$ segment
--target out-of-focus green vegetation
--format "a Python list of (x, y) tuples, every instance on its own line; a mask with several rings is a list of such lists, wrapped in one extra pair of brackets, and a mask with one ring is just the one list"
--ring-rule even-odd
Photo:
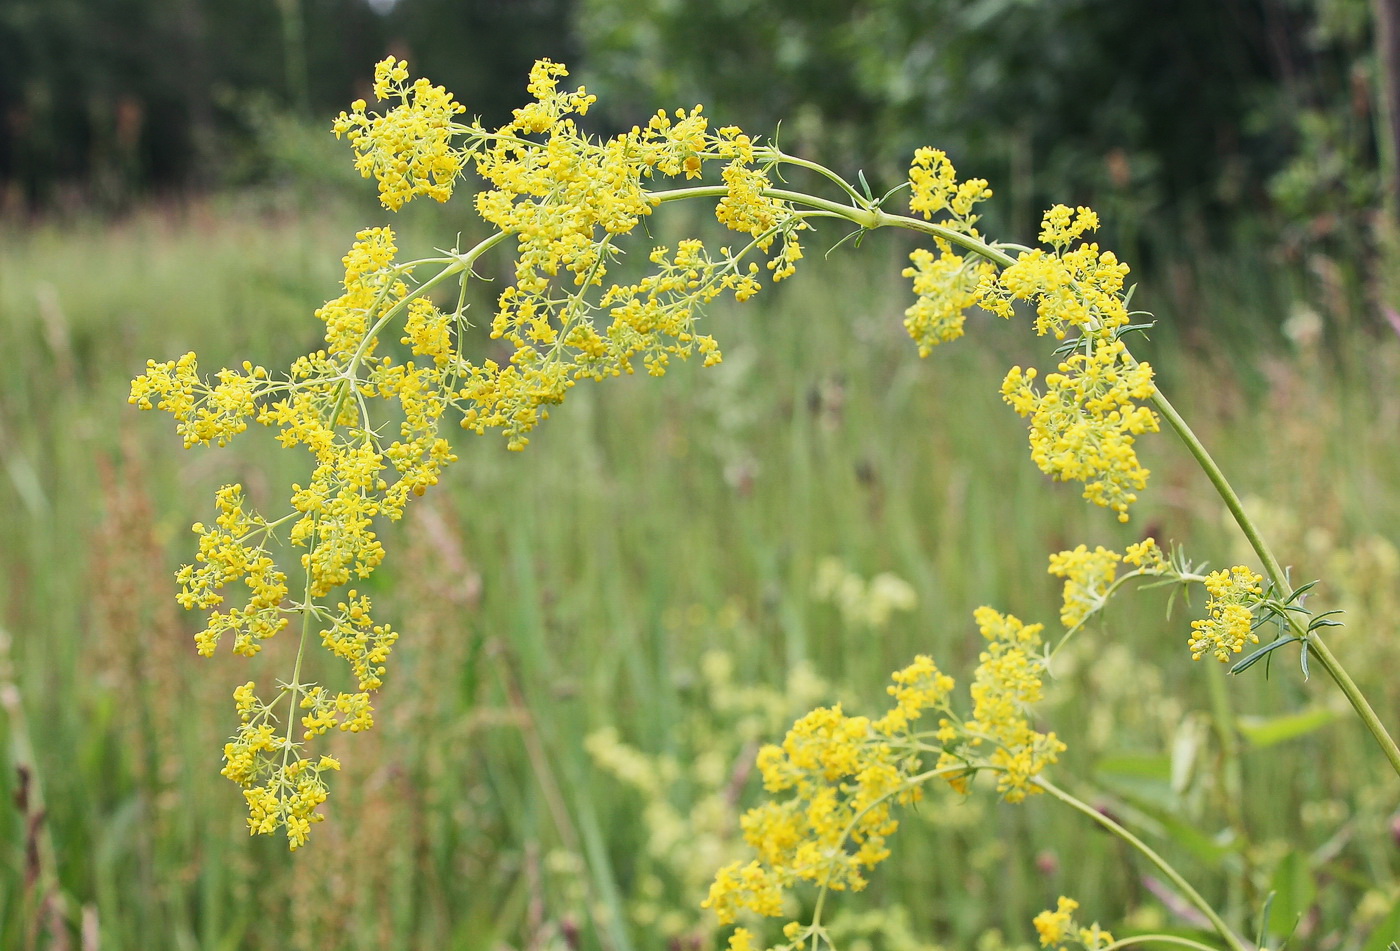
[[(893, 277), (907, 248), (880, 236), (709, 322), (727, 352), (722, 367), (580, 387), (519, 455), (490, 439), (463, 439), (463, 463), (390, 534), (395, 555), (374, 578), (375, 603), (403, 632), (375, 731), (346, 744), (328, 820), (295, 858), (278, 841), (247, 837), (237, 787), (218, 777), (220, 742), (232, 730), (228, 685), (286, 667), (278, 640), (256, 661), (196, 658), (171, 578), (215, 485), (238, 477), (257, 501), (296, 479), (297, 454), (256, 448), (183, 452), (168, 426), (125, 405), (127, 382), (149, 356), (283, 364), (319, 340), (312, 309), (336, 292), (337, 260), (363, 215), (328, 205), (314, 222), (267, 213), (267, 202), (145, 212), (120, 223), (0, 231), (0, 608), (9, 656), (0, 660), (0, 751), (24, 768), (0, 771), (0, 824), (0, 947), (139, 949), (711, 948), (695, 887), (737, 838), (737, 810), (756, 793), (747, 738), (773, 738), (812, 702), (877, 705), (888, 673), (922, 651), (964, 677), (978, 651), (972, 608), (991, 602), (1030, 620), (1055, 621), (1059, 597), (1044, 554), (1080, 541), (1121, 546), (1149, 532), (1219, 566), (1242, 558), (1201, 475), (1167, 435), (1143, 443), (1154, 484), (1122, 528), (1025, 460), (1023, 427), (996, 392), (1003, 367), (1034, 355), (1025, 328), (976, 319), (970, 337), (921, 361), (898, 325), (908, 288)], [(1079, 637), (1041, 713), (1070, 746), (1055, 781), (1144, 828), (1149, 839), (1235, 914), (1256, 913), (1273, 889), (1276, 935), (1301, 912), (1297, 946), (1373, 950), (1397, 932), (1396, 789), (1329, 686), (1282, 664), (1223, 685), (1220, 668), (1186, 658), (1189, 607), (1163, 621), (1164, 594), (1118, 599), (1101, 630)], [(1400, 608), (1400, 445), (1395, 441), (1400, 345), (1317, 306), (1283, 273), (1217, 259), (1138, 292), (1137, 304), (1198, 311), (1188, 338), (1164, 320), (1150, 354), (1170, 392), (1254, 503), (1298, 579), (1327, 578), (1322, 600), (1349, 611), (1333, 643), (1391, 723), (1400, 710), (1393, 625)], [(844, 899), (847, 933), (875, 948), (990, 948), (1034, 943), (1029, 919), (1061, 893), (1078, 895), (1090, 917), (1135, 927), (1191, 927), (1131, 855), (1048, 803), (1011, 807), (938, 796), (911, 814), (866, 896)], [(830, 602), (832, 572), (868, 579), (887, 571), (911, 585), (918, 603), (875, 624)], [(650, 798), (619, 777), (617, 742), (631, 745), (664, 781)], [(1238, 769), (1221, 767), (1223, 742), (1242, 746)]]
[[(898, 325), (908, 297), (901, 240), (875, 234), (745, 307), (719, 308), (708, 322), (727, 354), (721, 367), (579, 388), (518, 456), (491, 439), (461, 439), (462, 464), (399, 526), (371, 594), (403, 635), (375, 731), (346, 745), (326, 824), (294, 859), (278, 841), (247, 838), (238, 789), (218, 776), (233, 684), (282, 669), (290, 645), (273, 642), (258, 661), (197, 659), (172, 579), (215, 485), (240, 479), (256, 503), (305, 474), (267, 438), (233, 450), (184, 452), (167, 425), (125, 405), (128, 381), (146, 362), (197, 349), (206, 368), (249, 360), (275, 368), (318, 344), (314, 307), (334, 294), (352, 233), (383, 218), (326, 130), (329, 116), (366, 91), (373, 61), (392, 51), (491, 121), (503, 121), (535, 57), (566, 59), (614, 110), (589, 116), (602, 128), (701, 100), (717, 123), (734, 121), (841, 165), (861, 157), (876, 187), (926, 143), (949, 148), (964, 171), (997, 184), (995, 231), (1029, 240), (1043, 203), (1091, 201), (1144, 282), (1133, 301), (1163, 318), (1144, 354), (1253, 506), (1297, 580), (1327, 579), (1314, 605), (1348, 610), (1332, 642), (1391, 724), (1400, 712), (1394, 621), (1400, 614), (1400, 368), (1393, 226), (1387, 225), (1386, 73), (1375, 16), (1394, 5), (1358, 0), (1234, 0), (1173, 5), (1076, 0), (665, 3), (661, 0), (121, 2), (9, 0), (0, 15), (0, 642), (0, 948), (165, 949), (696, 948), (715, 946), (698, 889), (738, 841), (738, 811), (753, 798), (752, 746), (816, 703), (877, 706), (888, 673), (922, 651), (964, 678), (979, 647), (970, 611), (986, 602), (1053, 626), (1059, 598), (1044, 555), (1067, 545), (1175, 539), (1218, 568), (1244, 560), (1200, 474), (1167, 435), (1143, 444), (1154, 482), (1126, 528), (1040, 477), (1024, 457), (1024, 429), (996, 392), (1005, 366), (1045, 356), (1021, 329), (977, 319), (969, 337), (921, 362)], [(1116, 600), (1102, 629), (1076, 641), (1041, 712), (1071, 747), (1055, 779), (1111, 813), (1131, 820), (1240, 922), (1271, 904), (1275, 943), (1298, 921), (1292, 947), (1379, 951), (1400, 933), (1397, 791), (1330, 688), (1282, 664), (1231, 682), (1185, 656), (1191, 609), (1151, 593)], [(834, 927), (856, 949), (1031, 947), (1030, 917), (1066, 893), (1116, 932), (1194, 924), (1117, 844), (1042, 802), (1006, 807), (934, 796), (905, 822), (892, 857)], [(411, 208), (425, 236), (479, 228), (453, 208)], [(916, 602), (880, 620), (851, 593), (905, 592)], [(192, 189), (207, 197), (158, 207), (150, 199)]]

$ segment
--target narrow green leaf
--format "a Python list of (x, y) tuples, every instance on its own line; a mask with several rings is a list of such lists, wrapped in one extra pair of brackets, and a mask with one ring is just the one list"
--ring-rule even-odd
[(889, 189), (881, 198), (877, 204), (879, 206), (883, 206), (886, 201), (901, 190), (907, 187), (912, 187), (912, 183), (907, 180)]
[(1252, 666), (1273, 651), (1289, 643), (1300, 640), (1295, 634), (1284, 638), (1277, 639), (1257, 649), (1230, 667), (1229, 673), (1238, 674)]
[(824, 256), (828, 257), (847, 242), (854, 239), (858, 248), (866, 230), (867, 229), (859, 228), (845, 235), (830, 247)]
[(1284, 603), (1290, 603), (1297, 599), (1318, 584), (1320, 580), (1315, 580), (1305, 584), (1294, 590), (1289, 595)]
[(1267, 925), (1270, 911), (1277, 893), (1271, 890), (1268, 894), (1264, 902), (1259, 921), (1254, 944), (1258, 947), (1263, 948), (1265, 940), (1267, 936)]

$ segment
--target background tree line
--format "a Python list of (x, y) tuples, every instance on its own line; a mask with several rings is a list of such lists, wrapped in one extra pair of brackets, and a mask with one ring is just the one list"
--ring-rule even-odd
[(527, 66), (539, 55), (565, 60), (603, 97), (598, 129), (629, 124), (660, 105), (704, 102), (717, 119), (766, 132), (782, 121), (780, 141), (889, 181), (918, 144), (939, 143), (966, 169), (1001, 184), (1003, 223), (1024, 234), (1047, 199), (1094, 202), (1129, 242), (1148, 220), (1220, 231), (1269, 212), (1300, 241), (1366, 242), (1369, 218), (1384, 199), (1394, 125), (1386, 121), (1387, 31), (1397, 0), (1076, 0), (516, 0), (5, 0), (0, 7), (0, 175), (7, 215), (68, 200), (111, 207), (154, 192), (240, 183), (270, 174), (279, 146), (269, 129), (316, 128), (366, 88), (372, 62), (389, 51), (412, 58), (415, 71), (445, 85), (489, 122), (500, 121), (519, 99)]

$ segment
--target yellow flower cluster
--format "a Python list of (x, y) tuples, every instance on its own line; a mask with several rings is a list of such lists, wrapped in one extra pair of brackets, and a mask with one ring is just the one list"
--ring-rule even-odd
[(1030, 782), (1047, 765), (1053, 764), (1066, 747), (1053, 733), (1041, 734), (1032, 728), (1026, 711), (1041, 699), (1043, 662), (1038, 655), (1043, 625), (1025, 625), (1013, 615), (1003, 615), (989, 607), (981, 607), (973, 614), (983, 637), (988, 641), (988, 648), (981, 654), (970, 691), (973, 701), (973, 716), (962, 725), (968, 746), (960, 750), (945, 752), (944, 764), (958, 757), (970, 759), (989, 744), (994, 748), (984, 761), (998, 773), (997, 790), (1008, 802), (1018, 802), (1040, 790)]
[[(773, 917), (783, 914), (781, 894), (801, 879), (835, 890), (864, 888), (864, 872), (888, 856), (885, 840), (899, 825), (891, 814), (891, 804), (918, 801), (922, 792), (914, 777), (919, 767), (918, 755), (893, 740), (926, 710), (943, 708), (954, 681), (940, 673), (929, 658), (921, 656), (894, 677), (895, 706), (881, 720), (845, 716), (840, 706), (817, 708), (796, 721), (781, 746), (765, 746), (756, 758), (768, 793), (791, 792), (784, 802), (770, 801), (749, 811), (742, 820), (743, 836), (759, 857), (747, 864), (736, 862), (720, 870), (703, 907), (713, 908), (722, 924), (733, 922), (740, 908)], [(856, 845), (855, 851), (847, 850), (847, 841)]]
[[(212, 656), (223, 633), (234, 633), (234, 653), (251, 657), (261, 650), (261, 642), (281, 631), (288, 623), (281, 610), (288, 592), (284, 576), (264, 547), (270, 530), (262, 516), (244, 511), (245, 497), (240, 483), (219, 488), (215, 499), (219, 513), (212, 527), (196, 522), (191, 529), (200, 536), (195, 565), (182, 566), (175, 576), (181, 587), (176, 599), (187, 609), (209, 610), (206, 626), (196, 636), (197, 651), (203, 656)], [(221, 589), (232, 582), (243, 581), (250, 594), (244, 606), (221, 611), (215, 609), (225, 601)]]
[(1194, 661), (1209, 653), (1222, 662), (1228, 662), (1233, 654), (1240, 654), (1246, 642), (1258, 643), (1258, 636), (1254, 631), (1253, 608), (1263, 596), (1262, 577), (1245, 566), (1236, 566), (1230, 569), (1211, 572), (1204, 581), (1210, 596), (1206, 605), (1208, 617), (1191, 622), (1193, 631), (1188, 646)]
[(1091, 553), (1085, 544), (1050, 556), (1048, 573), (1065, 579), (1062, 595), (1061, 623), (1068, 629), (1075, 628), (1091, 615), (1103, 607), (1118, 576), (1119, 562), (1134, 566), (1134, 571), (1129, 575), (1160, 575), (1171, 569), (1152, 537), (1128, 547), (1122, 555), (1098, 545)]
[(902, 276), (912, 278), (917, 300), (905, 312), (904, 326), (917, 345), (921, 357), (928, 356), (935, 346), (963, 336), (966, 311), (980, 301), (980, 288), (995, 271), (995, 266), (985, 259), (975, 258), (970, 261), (954, 252), (951, 245), (943, 238), (935, 238), (938, 255), (925, 248), (916, 249), (910, 256), (913, 266), (902, 270)]
[[(937, 255), (925, 248), (916, 249), (909, 255), (913, 266), (902, 270), (902, 276), (912, 278), (917, 301), (905, 311), (904, 325), (918, 347), (920, 356), (927, 356), (936, 345), (962, 337), (966, 310), (981, 301), (981, 287), (994, 278), (996, 268), (989, 260), (974, 256), (971, 260), (955, 252), (952, 245), (943, 237), (934, 237)], [(910, 170), (911, 210), (930, 220), (935, 214), (947, 213), (944, 225), (976, 237), (974, 205), (992, 194), (984, 179), (971, 179), (958, 183), (955, 169), (943, 151), (923, 147), (916, 152)]]
[(129, 402), (141, 409), (160, 409), (171, 413), (177, 419), (177, 433), (182, 436), (186, 449), (196, 445), (226, 445), (231, 438), (247, 429), (247, 421), (256, 411), (255, 399), (263, 389), (267, 378), (267, 370), (244, 362), (242, 374), (226, 368), (217, 372), (218, 384), (211, 387), (199, 376), (196, 355), (191, 351), (174, 361), (159, 362), (149, 359), (146, 373), (133, 380)]
[(242, 786), (249, 811), (248, 825), (251, 834), (270, 834), (284, 828), (292, 851), (305, 844), (312, 824), (324, 820), (314, 809), (327, 798), (327, 789), (321, 774), (340, 769), (340, 762), (326, 754), (314, 761), (299, 756), (289, 761), (276, 756), (289, 748), (289, 741), (278, 734), (271, 705), (258, 700), (251, 680), (235, 690), (234, 697), (240, 720), (239, 732), (224, 747), (225, 764), (222, 774)]
[(911, 166), (909, 177), (911, 188), (910, 208), (913, 212), (922, 214), (926, 220), (931, 220), (934, 215), (947, 212), (955, 229), (973, 235), (977, 233), (974, 227), (977, 217), (972, 214), (975, 204), (991, 197), (993, 193), (985, 179), (969, 179), (958, 183), (956, 170), (944, 151), (938, 149), (922, 148), (916, 150)]
[[(807, 226), (789, 204), (767, 197), (767, 175), (751, 167), (756, 160), (753, 142), (736, 127), (711, 130), (701, 108), (658, 113), (644, 126), (600, 142), (581, 133), (575, 122), (595, 100), (582, 88), (568, 93), (557, 88), (566, 68), (543, 60), (532, 70), (529, 88), (538, 101), (516, 111), (512, 122), (483, 138), (484, 143), (475, 153), (477, 171), (489, 185), (475, 196), (478, 214), (501, 233), (517, 239), (515, 283), (502, 291), (491, 329), (493, 338), (508, 340), (516, 349), (505, 366), (489, 361), (470, 370), (463, 397), (471, 402), (462, 424), (477, 433), (500, 427), (514, 450), (526, 446), (529, 433), (580, 379), (599, 379), (633, 372), (633, 359), (640, 356), (649, 374), (663, 375), (671, 359), (699, 352), (708, 366), (721, 361), (714, 339), (694, 331), (700, 308), (727, 290), (743, 301), (759, 291), (758, 264), (740, 262), (749, 250), (769, 251), (780, 236), (782, 245), (767, 263), (774, 281), (790, 276), (802, 254), (796, 234)], [(675, 252), (657, 247), (650, 256), (656, 270), (636, 284), (607, 284), (608, 263), (618, 252), (613, 239), (630, 232), (659, 202), (644, 186), (654, 176), (698, 177), (709, 160), (727, 160), (722, 175), (727, 190), (715, 209), (720, 222), (753, 238), (749, 248), (711, 255), (698, 240), (681, 241)], [(603, 287), (595, 301), (589, 291)]]
[[(1086, 482), (1085, 498), (1115, 511), (1123, 521), (1149, 473), (1136, 458), (1135, 436), (1158, 430), (1156, 414), (1137, 403), (1156, 393), (1151, 366), (1133, 360), (1117, 337), (1131, 321), (1123, 282), (1129, 270), (1115, 255), (1081, 239), (1099, 226), (1097, 215), (1089, 208), (1057, 205), (1044, 214), (1039, 238), (1049, 249), (1026, 250), (1000, 270), (987, 258), (965, 259), (945, 236), (934, 236), (935, 249), (916, 249), (902, 275), (913, 278), (917, 301), (905, 311), (905, 325), (924, 357), (938, 344), (962, 336), (966, 310), (975, 305), (1007, 319), (1014, 314), (1017, 300), (1034, 303), (1036, 332), (1062, 339), (1076, 332), (1075, 352), (1046, 377), (1044, 393), (1034, 386), (1037, 370), (1014, 367), (1003, 380), (1002, 396), (1020, 415), (1031, 417), (1030, 442), (1033, 458), (1042, 471), (1062, 481)], [(976, 237), (974, 204), (991, 194), (983, 180), (958, 182), (954, 167), (940, 150), (920, 149), (910, 170), (911, 209), (927, 218), (945, 213), (944, 227)]]
[(1130, 319), (1123, 293), (1128, 268), (1111, 251), (1101, 251), (1096, 243), (1083, 243), (1071, 250), (1070, 244), (1098, 226), (1098, 218), (1090, 209), (1081, 207), (1073, 214), (1066, 206), (1058, 205), (1044, 213), (1040, 241), (1053, 247), (1050, 253), (1040, 249), (1028, 250), (982, 287), (981, 306), (1006, 318), (1012, 314), (1015, 300), (1033, 301), (1037, 310), (1036, 332), (1064, 339), (1071, 327), (1091, 336), (1101, 336), (1128, 324)]
[(1153, 575), (1165, 573), (1170, 567), (1164, 554), (1153, 538), (1149, 537), (1140, 542), (1128, 546), (1123, 556), (1123, 561), (1128, 564), (1134, 565), (1141, 573)]
[(403, 278), (411, 272), (393, 267), (397, 249), (393, 230), (387, 227), (360, 230), (351, 249), (342, 259), (345, 272), (342, 295), (326, 303), (314, 313), (325, 325), (326, 354), (342, 366), (358, 353), (363, 357), (372, 356), (378, 340), (368, 334), (370, 328), (391, 312), (408, 293)]
[(1016, 261), (982, 283), (978, 304), (991, 312), (1009, 318), (1016, 300), (1035, 303), (1037, 333), (1064, 339), (1072, 328), (1078, 333), (1078, 351), (1059, 365), (1059, 372), (1046, 375), (1044, 393), (1034, 387), (1037, 370), (1014, 367), (1003, 381), (1002, 396), (1021, 416), (1029, 416), (1032, 457), (1042, 471), (1062, 481), (1084, 481), (1084, 498), (1115, 511), (1123, 522), (1149, 474), (1136, 458), (1135, 436), (1158, 430), (1157, 416), (1148, 408), (1134, 402), (1149, 399), (1156, 390), (1150, 365), (1134, 361), (1116, 335), (1130, 322), (1123, 286), (1129, 268), (1094, 243), (1073, 244), (1098, 226), (1098, 216), (1088, 208), (1058, 205), (1044, 213), (1040, 239), (1052, 249), (1023, 251)]
[(1056, 951), (1068, 951), (1068, 946), (1062, 942), (1071, 942), (1076, 947), (1091, 951), (1097, 951), (1114, 943), (1114, 937), (1095, 923), (1087, 927), (1081, 927), (1074, 921), (1074, 913), (1079, 907), (1079, 903), (1073, 899), (1061, 896), (1058, 900), (1056, 910), (1041, 911), (1033, 920), (1042, 948), (1055, 947)]
[(367, 113), (365, 100), (355, 100), (349, 113), (342, 112), (332, 125), (336, 137), (346, 136), (357, 154), (355, 165), (364, 178), (377, 178), (381, 203), (394, 211), (418, 195), (426, 195), (440, 202), (446, 201), (470, 153), (452, 146), (452, 137), (462, 130), (452, 119), (466, 110), (451, 94), (421, 78), (408, 86), (407, 62), (390, 57), (376, 65), (374, 93), (378, 101), (399, 100), (399, 104), (384, 114)]
[(1029, 437), (1032, 459), (1043, 472), (1061, 481), (1084, 481), (1084, 498), (1118, 513), (1119, 521), (1128, 521), (1128, 509), (1146, 483), (1149, 471), (1140, 464), (1134, 447), (1136, 435), (1158, 431), (1158, 419), (1150, 409), (1133, 401), (1149, 398), (1155, 390), (1150, 366), (1131, 361), (1121, 340), (1099, 342), (1090, 353), (1075, 353), (1059, 365), (1058, 372), (1046, 375), (1043, 393), (1034, 386), (1038, 371), (1014, 366), (1002, 383), (1003, 398), (1019, 415), (1031, 417)]
[(1063, 588), (1063, 604), (1060, 615), (1061, 623), (1067, 628), (1074, 628), (1103, 605), (1117, 574), (1117, 565), (1123, 558), (1117, 553), (1098, 545), (1092, 553), (1082, 544), (1071, 550), (1063, 551), (1050, 556), (1048, 572), (1054, 576), (1066, 579)]
[[(888, 856), (887, 838), (899, 828), (892, 808), (922, 799), (922, 784), (938, 776), (964, 792), (977, 771), (986, 769), (997, 774), (997, 790), (1012, 803), (1039, 789), (1031, 781), (1065, 749), (1054, 734), (1040, 734), (1030, 726), (1027, 708), (1041, 697), (1040, 628), (984, 606), (974, 616), (987, 643), (971, 685), (972, 717), (958, 719), (949, 702), (955, 683), (924, 655), (893, 675), (888, 691), (894, 703), (879, 719), (846, 715), (840, 705), (815, 709), (796, 721), (780, 746), (765, 746), (756, 757), (766, 792), (787, 795), (750, 809), (740, 824), (756, 858), (729, 863), (718, 872), (703, 906), (713, 909), (722, 924), (733, 923), (744, 910), (771, 918), (785, 915), (783, 894), (804, 880), (826, 890), (862, 890), (866, 872)], [(821, 925), (790, 921), (783, 930), (789, 942), (776, 948), (793, 948)], [(940, 714), (936, 728), (918, 731), (915, 724), (929, 711)], [(938, 752), (936, 767), (924, 772), (923, 754)], [(742, 928), (733, 941), (751, 947), (752, 933)]]
[[(303, 843), (325, 791), (322, 760), (312, 759), (289, 734), (296, 707), (308, 710), (305, 741), (335, 726), (355, 733), (373, 725), (371, 694), (382, 685), (388, 655), (398, 633), (371, 620), (369, 600), (353, 591), (335, 608), (318, 602), (336, 588), (373, 573), (385, 555), (373, 525), (376, 517), (400, 518), (407, 500), (436, 482), (441, 468), (456, 459), (437, 432), (439, 420), (453, 395), (459, 361), (453, 347), (451, 322), (425, 299), (413, 295), (404, 279), (411, 269), (394, 264), (394, 235), (387, 227), (363, 230), (345, 259), (344, 293), (316, 311), (325, 326), (326, 349), (296, 360), (285, 381), (272, 381), (261, 368), (246, 367), (242, 376), (223, 371), (212, 388), (199, 380), (193, 354), (169, 364), (148, 364), (148, 372), (133, 382), (131, 401), (143, 408), (162, 408), (174, 414), (186, 443), (220, 441), (246, 427), (248, 417), (277, 430), (283, 446), (305, 445), (315, 461), (309, 484), (292, 486), (290, 514), (272, 523), (251, 509), (240, 484), (221, 487), (216, 497), (217, 516), (212, 524), (195, 523), (199, 541), (195, 562), (177, 572), (183, 606), (210, 612), (196, 640), (200, 654), (212, 654), (223, 634), (232, 634), (236, 654), (258, 654), (264, 641), (289, 625), (288, 615), (301, 613), (308, 629), (319, 625), (323, 646), (348, 663), (358, 688), (352, 693), (332, 693), (311, 683), (286, 683), (275, 696), (287, 702), (287, 715), (279, 721), (269, 705), (250, 698), (251, 687), (241, 688), (238, 703), (243, 725), (225, 750), (226, 775), (243, 785), (255, 833), (285, 832), (293, 848)], [(304, 599), (290, 602), (286, 577), (268, 548), (276, 528), (288, 522), (287, 541), (304, 550), (300, 560), (307, 578)], [(375, 354), (378, 329), (406, 311), (406, 339), (415, 355), (429, 357), (423, 368)], [(224, 609), (226, 587), (240, 580), (249, 591), (245, 605)], [(391, 407), (372, 418), (369, 403), (377, 398)]]

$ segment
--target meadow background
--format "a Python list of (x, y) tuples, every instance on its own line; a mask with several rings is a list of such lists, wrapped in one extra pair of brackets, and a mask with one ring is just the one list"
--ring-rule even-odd
[[(598, 131), (633, 124), (658, 107), (704, 103), (714, 118), (765, 133), (781, 118), (783, 146), (893, 185), (915, 145), (939, 144), (998, 191), (986, 231), (1027, 242), (1048, 202), (1092, 203), (1141, 282), (1134, 301), (1159, 318), (1143, 353), (1260, 518), (1296, 581), (1325, 578), (1317, 603), (1348, 611), (1331, 641), (1390, 725), (1400, 712), (1400, 324), (1395, 245), (1394, 124), (1385, 120), (1396, 4), (1345, 0), (1182, 3), (1160, 31), (1141, 28), (1154, 3), (1075, 0), (664, 3), (660, 0), (123, 2), (9, 0), (0, 19), (0, 754), (0, 949), (695, 949), (721, 944), (698, 904), (713, 870), (735, 855), (738, 811), (756, 799), (752, 752), (818, 702), (877, 709), (888, 673), (922, 651), (964, 679), (979, 651), (972, 609), (987, 602), (1054, 629), (1059, 594), (1045, 555), (1080, 542), (1119, 547), (1152, 533), (1218, 568), (1248, 557), (1204, 479), (1169, 434), (1141, 443), (1154, 480), (1126, 527), (1040, 476), (1026, 458), (1024, 428), (997, 393), (1005, 367), (1046, 358), (1025, 327), (973, 317), (968, 337), (922, 361), (901, 329), (909, 239), (878, 234), (823, 261), (820, 233), (797, 277), (745, 306), (716, 306), (706, 323), (727, 354), (722, 366), (579, 387), (519, 455), (495, 439), (464, 437), (446, 481), (383, 535), (391, 556), (369, 586), (382, 615), (403, 631), (374, 732), (336, 741), (345, 767), (308, 848), (291, 857), (280, 840), (247, 837), (239, 790), (218, 775), (235, 683), (277, 675), (290, 645), (273, 642), (258, 660), (198, 658), (172, 582), (217, 484), (237, 480), (264, 498), (302, 476), (301, 458), (256, 435), (227, 450), (182, 451), (169, 423), (126, 405), (128, 381), (150, 357), (283, 366), (319, 341), (313, 309), (337, 292), (341, 257), (357, 229), (390, 221), (327, 128), (392, 51), (493, 122), (504, 118), (537, 55), (565, 59), (601, 98)], [(1120, 598), (1059, 667), (1041, 718), (1070, 745), (1054, 780), (1137, 827), (1239, 920), (1255, 920), (1270, 891), (1276, 934), (1299, 920), (1291, 947), (1380, 951), (1400, 934), (1400, 789), (1332, 686), (1286, 662), (1233, 679), (1184, 651), (1192, 610), (1158, 591)], [(1190, 916), (1120, 844), (1045, 801), (1016, 806), (936, 794), (910, 815), (865, 895), (838, 897), (846, 948), (990, 951), (1034, 945), (1031, 917), (1066, 893), (1112, 930), (1192, 928)], [(391, 216), (409, 252), (445, 246), (481, 227), (463, 201)], [(706, 224), (675, 216), (654, 224), (659, 240)]]

